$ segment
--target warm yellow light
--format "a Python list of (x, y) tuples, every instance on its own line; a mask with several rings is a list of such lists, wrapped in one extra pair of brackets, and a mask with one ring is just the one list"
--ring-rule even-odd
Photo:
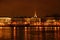
[(24, 22), (24, 24), (27, 24), (27, 22)]
[(15, 22), (11, 23), (14, 24), (18, 24)]

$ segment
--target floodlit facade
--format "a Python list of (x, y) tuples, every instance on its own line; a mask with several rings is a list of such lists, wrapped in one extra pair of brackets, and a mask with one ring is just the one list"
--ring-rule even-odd
[(24, 18), (25, 22), (25, 24), (36, 25), (40, 25), (41, 23), (41, 18), (37, 17), (36, 11), (34, 15), (34, 16), (30, 18)]
[(42, 19), (38, 17), (37, 16), (36, 11), (34, 15), (35, 16), (28, 18), (30, 17), (22, 17), (24, 18), (18, 17), (19, 18), (15, 17), (17, 18), (4, 17), (0, 17), (0, 25), (12, 24), (14, 25), (1, 26), (0, 27), (0, 39), (3, 40), (56, 40), (54, 39), (58, 40), (56, 39), (60, 40), (60, 35), (59, 37), (60, 33), (60, 19), (58, 20), (57, 20), (53, 17), (47, 17), (46, 16), (45, 21), (42, 22)]
[(12, 24), (11, 23), (11, 18), (7, 17), (0, 17), (0, 25)]
[[(41, 25), (42, 22), (41, 22), (41, 18), (38, 18), (37, 15), (34, 16), (30, 18), (14, 18), (14, 19), (13, 18), (9, 18), (9, 17), (0, 17), (0, 23), (1, 23), (0, 25), (10, 24), (11, 23), (11, 24), (15, 24), (13, 26), (12, 25), (11, 26), (9, 25), (8, 26), (3, 26), (4, 27), (0, 26), (0, 38), (1, 40), (55, 40), (56, 39), (57, 40), (57, 39), (60, 39), (60, 36), (59, 35), (60, 35), (60, 32), (59, 31), (60, 31), (60, 26), (53, 26), (57, 24), (60, 24), (60, 20), (55, 20), (54, 18), (46, 18), (46, 21), (45, 22), (43, 22), (43, 24)], [(17, 25), (18, 23), (19, 25)], [(47, 27), (46, 25), (48, 25)], [(11, 21), (13, 21), (11, 22)], [(36, 16), (36, 17), (35, 17)], [(28, 24), (28, 25), (27, 24)], [(17, 25), (17, 26), (16, 25)], [(27, 26), (26, 25), (27, 25)]]

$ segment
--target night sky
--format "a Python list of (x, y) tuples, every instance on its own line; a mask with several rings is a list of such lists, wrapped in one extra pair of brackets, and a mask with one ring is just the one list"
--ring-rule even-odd
[(55, 13), (60, 14), (60, 0), (0, 0), (0, 16), (12, 16), (10, 17), (19, 16), (25, 16), (30, 17), (28, 16), (33, 16), (35, 11), (37, 12), (38, 17), (43, 16), (55, 14)]

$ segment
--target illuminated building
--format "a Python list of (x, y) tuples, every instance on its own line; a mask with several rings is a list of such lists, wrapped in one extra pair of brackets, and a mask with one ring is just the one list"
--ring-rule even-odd
[(0, 35), (0, 40), (5, 40), (10, 39), (11, 40), (11, 27), (7, 26), (7, 25), (11, 24), (11, 18), (9, 17), (0, 17), (0, 33), (1, 37)]
[(47, 17), (45, 18), (46, 22), (45, 20), (44, 25), (56, 25), (56, 19), (55, 21), (54, 17)]
[(29, 24), (33, 25), (37, 24), (35, 25), (40, 25), (41, 19), (42, 18), (37, 17), (36, 10), (35, 13), (33, 17), (29, 18), (24, 18), (25, 20), (25, 24)]
[(11, 23), (11, 18), (9, 17), (0, 17), (0, 25), (12, 24)]
[[(10, 39), (15, 40), (52, 40), (57, 39), (55, 40), (60, 39), (57, 37), (60, 37), (59, 34), (60, 36), (60, 32), (57, 31), (60, 31), (60, 27), (55, 26), (53, 25), (59, 24), (60, 26), (60, 20), (58, 20), (58, 21), (53, 18), (55, 17), (47, 17), (45, 18), (46, 22), (45, 20), (43, 27), (41, 24), (41, 18), (37, 17), (36, 11), (34, 15), (34, 16), (30, 18), (29, 17), (25, 17), (21, 18), (22, 17), (14, 18), (4, 17), (0, 17), (0, 24), (1, 25), (10, 24), (12, 20), (12, 24), (16, 25), (18, 26), (11, 26), (13, 25), (9, 26), (11, 25), (4, 27), (6, 26), (2, 27), (0, 25), (0, 33), (0, 37), (2, 40), (12, 40)], [(24, 24), (28, 24), (28, 26), (27, 26)], [(49, 25), (47, 26), (44, 25)], [(18, 24), (20, 25), (17, 25)], [(4, 39), (2, 39), (2, 38), (3, 38)]]

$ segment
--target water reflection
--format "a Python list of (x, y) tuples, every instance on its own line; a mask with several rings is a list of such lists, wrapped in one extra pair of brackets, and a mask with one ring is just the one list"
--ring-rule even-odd
[[(60, 40), (60, 27), (41, 27), (37, 26), (35, 27), (0, 27), (0, 40), (56, 40)], [(14, 39), (12, 39), (12, 38), (13, 38)]]
[(60, 38), (59, 34), (60, 35), (59, 29), (60, 31), (60, 27), (25, 27), (25, 40), (59, 40)]
[(10, 40), (11, 38), (11, 28), (9, 27), (0, 27), (0, 40), (8, 40), (9, 39)]
[(13, 31), (14, 36), (14, 40), (16, 40), (16, 27), (14, 27), (14, 33)]

